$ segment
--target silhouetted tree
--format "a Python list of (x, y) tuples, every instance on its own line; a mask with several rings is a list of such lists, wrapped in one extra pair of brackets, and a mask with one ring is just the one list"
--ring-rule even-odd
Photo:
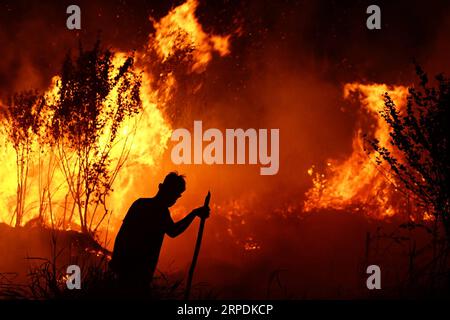
[(420, 81), (417, 88), (410, 88), (405, 110), (399, 109), (387, 93), (384, 95), (385, 101), (385, 106), (381, 114), (384, 119), (391, 129), (390, 138), (390, 146), (383, 146), (376, 140), (371, 140), (370, 144), (377, 153), (378, 165), (385, 161), (389, 166), (392, 174), (403, 187), (414, 195), (415, 202), (433, 215), (438, 223), (442, 223), (448, 240), (450, 240), (450, 156), (448, 127), (450, 123), (450, 83), (448, 78), (441, 74), (436, 77), (436, 86), (430, 86), (427, 75), (420, 67), (416, 65), (416, 72)]
[[(127, 154), (124, 143), (122, 153), (112, 169), (111, 151), (118, 139), (118, 130), (125, 119), (138, 113), (142, 107), (139, 95), (141, 77), (133, 69), (133, 57), (128, 57), (118, 66), (113, 65), (114, 54), (109, 50), (102, 50), (98, 40), (93, 49), (86, 51), (80, 46), (78, 57), (74, 61), (68, 53), (62, 69), (58, 99), (53, 107), (54, 111), (52, 133), (63, 172), (68, 184), (69, 190), (80, 219), (81, 227), (83, 232), (93, 234), (108, 212), (106, 205), (106, 196), (110, 193), (113, 181), (126, 158)], [(97, 209), (101, 205), (104, 209), (102, 217), (96, 220)]]
[(8, 105), (6, 109), (2, 110), (4, 123), (3, 127), (15, 151), (16, 157), (17, 192), (16, 199), (16, 206), (12, 221), (15, 219), (15, 226), (20, 226), (25, 212), (25, 202), (27, 191), (28, 173), (30, 165), (33, 145), (39, 133), (39, 129), (42, 121), (41, 112), (45, 105), (45, 101), (44, 97), (33, 91), (26, 91), (17, 93), (8, 98)]

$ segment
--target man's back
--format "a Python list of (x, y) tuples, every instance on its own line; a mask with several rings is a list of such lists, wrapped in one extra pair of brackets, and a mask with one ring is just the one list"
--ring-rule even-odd
[(116, 238), (111, 264), (111, 268), (120, 275), (127, 274), (137, 276), (147, 276), (151, 278), (156, 267), (163, 239), (169, 224), (173, 222), (167, 207), (165, 207), (153, 198), (140, 198), (134, 202), (128, 211)]

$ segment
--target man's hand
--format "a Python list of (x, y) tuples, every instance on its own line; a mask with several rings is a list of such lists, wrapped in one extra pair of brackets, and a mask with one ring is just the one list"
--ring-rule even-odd
[(211, 208), (202, 206), (197, 208), (192, 211), (193, 214), (203, 219), (205, 219), (209, 217), (210, 213), (210, 209)]

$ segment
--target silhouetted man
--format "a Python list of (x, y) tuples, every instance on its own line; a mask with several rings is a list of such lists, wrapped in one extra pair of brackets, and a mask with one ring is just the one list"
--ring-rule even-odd
[(164, 234), (175, 237), (181, 234), (192, 222), (196, 216), (208, 218), (209, 214), (209, 208), (201, 207), (195, 209), (181, 220), (175, 223), (172, 219), (168, 208), (174, 205), (185, 190), (185, 183), (184, 176), (171, 172), (165, 178), (163, 183), (159, 184), (159, 190), (154, 198), (141, 198), (135, 201), (129, 209), (116, 238), (110, 267), (117, 275), (122, 290), (131, 291), (130, 294), (145, 294), (148, 289), (157, 265)]

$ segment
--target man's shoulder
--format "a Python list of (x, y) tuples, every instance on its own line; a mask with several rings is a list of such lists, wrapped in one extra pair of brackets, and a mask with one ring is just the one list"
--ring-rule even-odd
[(144, 205), (145, 206), (154, 204), (154, 199), (152, 198), (139, 198), (133, 202), (133, 206), (140, 206)]
[(153, 198), (140, 198), (136, 200), (135, 200), (132, 206), (132, 207), (136, 208), (160, 210), (163, 209), (159, 202), (157, 201)]
[(128, 213), (128, 215), (134, 215), (138, 212), (142, 211), (144, 209), (142, 208), (148, 207), (148, 203), (147, 198), (140, 198), (136, 200), (135, 200), (129, 208)]

